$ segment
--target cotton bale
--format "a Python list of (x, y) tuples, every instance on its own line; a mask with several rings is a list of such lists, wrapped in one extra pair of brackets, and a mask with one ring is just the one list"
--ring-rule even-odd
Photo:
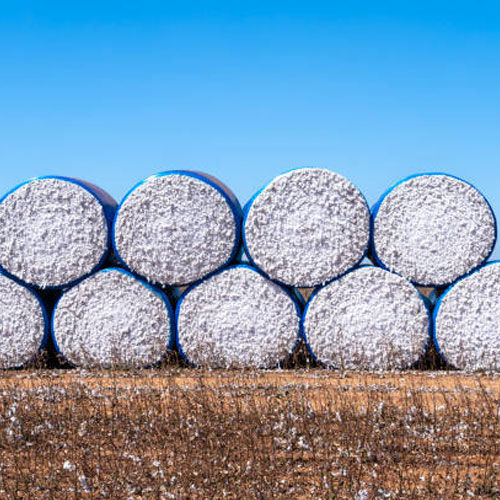
[(173, 313), (167, 297), (161, 292), (123, 269), (110, 268), (102, 270), (63, 293), (54, 310), (52, 322), (52, 332), (54, 343), (58, 352), (73, 365), (85, 367), (142, 367), (151, 365), (161, 360), (173, 341)]
[(240, 244), (241, 208), (236, 198), (227, 187), (212, 177), (201, 173), (177, 170), (164, 172), (150, 177), (136, 185), (125, 197), (118, 209), (114, 224), (113, 242), (116, 255), (127, 268), (153, 283), (161, 285), (185, 285), (196, 281), (228, 264), (235, 258)]
[(432, 287), (442, 287), (451, 283), (484, 263), (492, 253), (496, 239), (496, 220), (489, 203), (477, 189), (467, 182), (451, 175), (434, 173), (412, 176), (396, 184), (383, 195), (373, 209), (372, 221), (373, 227), (371, 251), (373, 258), (378, 265), (402, 275), (418, 285)]
[(405, 369), (417, 362), (424, 352), (430, 338), (430, 314), (424, 298), (414, 286), (403, 277), (373, 266), (365, 266), (350, 272), (319, 289), (311, 296), (303, 315), (304, 334), (308, 348), (316, 360), (329, 367), (358, 370), (372, 370)]
[(37, 288), (63, 288), (96, 271), (106, 260), (110, 246), (110, 230), (116, 204), (112, 197), (94, 185), (70, 178), (51, 176), (33, 178), (19, 185), (7, 193), (0, 201), (0, 268), (8, 275)]
[(471, 371), (500, 371), (500, 261), (494, 261), (459, 281), (447, 289), (437, 302), (434, 312), (434, 341), (438, 351), (446, 362), (456, 368)]
[(4, 275), (0, 275), (0, 368), (4, 369), (21, 367), (34, 360), (47, 343), (48, 335), (48, 321), (45, 309), (40, 299), (34, 291)]
[(258, 271), (247, 265), (236, 265), (219, 272), (188, 289), (178, 302), (176, 310), (177, 328), (177, 347), (184, 358), (194, 365), (227, 368), (232, 367), (243, 368), (247, 367), (264, 368), (276, 367), (292, 353), (300, 340), (300, 308), (292, 293), (261, 275)]
[(243, 238), (245, 249), (250, 261), (270, 278), (287, 285), (303, 288), (318, 286), (343, 274), (361, 262), (366, 253), (369, 241), (370, 221), (369, 211), (365, 198), (353, 184), (339, 174), (320, 168), (300, 168), (280, 175), (255, 195), (246, 206), (243, 227)]

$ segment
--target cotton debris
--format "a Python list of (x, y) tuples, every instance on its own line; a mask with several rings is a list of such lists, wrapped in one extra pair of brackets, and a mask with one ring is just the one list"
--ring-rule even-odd
[(408, 368), (421, 357), (429, 340), (429, 314), (423, 298), (412, 284), (402, 277), (371, 265), (353, 271), (319, 289), (311, 296), (304, 313), (304, 333), (308, 346), (314, 357), (326, 366), (344, 369), (380, 370)]
[(340, 175), (326, 169), (314, 168), (300, 168), (278, 176), (254, 197), (246, 207), (243, 232), (246, 251), (251, 261), (271, 278), (287, 285), (304, 288), (320, 285), (344, 273), (360, 262), (367, 250), (370, 229), (368, 206), (361, 192), (349, 181)]
[(171, 342), (171, 308), (165, 295), (121, 269), (109, 268), (101, 271), (86, 279), (63, 294), (54, 311), (52, 332), (58, 352), (73, 365), (85, 367), (139, 367), (151, 365), (162, 358)]
[(192, 364), (213, 367), (245, 367), (268, 368), (275, 367), (292, 353), (299, 340), (300, 317), (297, 303), (282, 287), (268, 280), (249, 266), (239, 265), (224, 270), (187, 290), (177, 305), (177, 343), (180, 351)]

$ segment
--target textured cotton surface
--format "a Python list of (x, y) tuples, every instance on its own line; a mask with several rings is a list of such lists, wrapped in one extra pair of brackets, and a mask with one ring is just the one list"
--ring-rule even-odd
[(447, 175), (422, 175), (407, 180), (398, 185), (383, 198), (374, 221), (374, 245), (377, 256), (384, 266), (419, 284), (439, 286), (451, 283), (482, 263), (489, 255), (495, 242), (495, 221), (494, 216), (486, 200), (475, 188), (463, 181)]
[(138, 186), (126, 197), (119, 209), (115, 224), (115, 248), (127, 266), (134, 271), (154, 283), (177, 285), (186, 284), (197, 280), (225, 264), (230, 258), (238, 239), (235, 217), (227, 199), (211, 185), (198, 178), (181, 174), (155, 175)]
[(56, 178), (44, 178), (25, 183), (9, 194), (0, 204), (0, 265), (9, 273), (27, 283), (40, 287), (60, 287), (72, 282), (93, 271), (108, 250), (108, 226), (103, 207), (99, 201), (87, 190), (75, 183)]
[(9, 368), (20, 367), (34, 358), (42, 344), (45, 332), (45, 319), (41, 304), (34, 294), (25, 287), (4, 276), (0, 276), (0, 368)]
[(479, 370), (500, 371), (500, 263), (492, 263), (455, 284), (441, 299), (440, 305), (435, 313), (435, 336), (438, 347), (445, 358), (454, 367), (471, 371)]
[(194, 364), (215, 367), (250, 367), (269, 368), (275, 366), (292, 352), (298, 340), (299, 319), (295, 303), (281, 287), (263, 277), (255, 271), (247, 267), (233, 267), (207, 279), (197, 286), (188, 291), (178, 306), (178, 343), (185, 356)]
[(86, 279), (63, 295), (55, 310), (53, 324), (54, 337), (61, 353), (68, 361), (78, 366), (100, 366), (104, 367), (117, 366), (128, 367), (149, 365), (159, 360), (166, 351), (170, 336), (170, 315), (164, 300), (149, 287), (127, 273), (117, 270), (104, 270)]
[(366, 250), (369, 238), (369, 211), (364, 198), (357, 188), (342, 176), (326, 169), (302, 168), (280, 175), (258, 194), (249, 207), (244, 226), (244, 235), (247, 249), (254, 263), (273, 279), (292, 286), (309, 287), (319, 285), (344, 273), (360, 261)]
[(327, 285), (321, 289), (311, 298), (304, 316), (304, 330), (309, 347), (316, 358), (327, 366), (346, 369), (381, 370), (407, 368), (419, 359), (424, 350), (429, 338), (429, 315), (423, 300), (415, 287), (404, 278), (379, 268), (369, 266), (358, 269)]

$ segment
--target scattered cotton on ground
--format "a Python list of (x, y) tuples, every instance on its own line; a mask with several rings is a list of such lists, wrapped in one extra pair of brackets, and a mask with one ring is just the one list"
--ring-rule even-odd
[(494, 262), (458, 282), (445, 293), (435, 313), (435, 336), (436, 342), (445, 359), (454, 367), (471, 371), (481, 370), (500, 371), (500, 262)]
[(419, 284), (436, 286), (445, 285), (454, 281), (484, 262), (491, 252), (495, 241), (495, 219), (491, 209), (484, 197), (473, 187), (467, 183), (448, 175), (435, 174), (416, 176), (405, 181), (393, 188), (382, 200), (374, 219), (374, 246), (376, 254), (384, 267), (396, 272)]
[(115, 366), (129, 367), (146, 366), (158, 361), (166, 352), (171, 332), (170, 314), (164, 297), (123, 270), (106, 269), (86, 279), (64, 294), (55, 308), (53, 324), (53, 333), (61, 354), (74, 365), (87, 367), (98, 366), (106, 367)]
[(231, 202), (209, 183), (199, 178), (183, 174), (159, 174), (148, 179), (133, 190), (122, 202), (115, 223), (115, 247), (120, 257), (130, 269), (144, 277), (151, 282), (166, 285), (181, 285), (196, 281), (227, 263), (239, 241), (239, 222), (232, 211), (241, 209)]
[(35, 295), (25, 287), (4, 276), (0, 276), (0, 368), (10, 368), (19, 367), (34, 359), (43, 343), (46, 327), (45, 318), (41, 304)]
[(246, 266), (229, 268), (209, 278), (188, 291), (178, 306), (178, 345), (189, 361), (197, 365), (204, 365), (214, 367), (254, 367), (267, 368), (274, 367), (292, 352), (298, 341), (300, 320), (295, 303), (283, 288), (263, 277), (254, 270)]
[(104, 257), (108, 250), (108, 225), (104, 209), (100, 201), (87, 190), (75, 183), (67, 180), (52, 178), (42, 178), (25, 183), (9, 194), (0, 204), (0, 265), (9, 273), (23, 281), (41, 288), (48, 287), (62, 287), (92, 272)]
[(244, 235), (247, 249), (254, 263), (270, 277), (288, 285), (300, 287), (312, 287), (333, 279), (351, 268), (361, 260), (367, 248), (369, 237), (369, 211), (364, 197), (354, 185), (340, 175), (325, 169), (302, 168), (278, 176), (254, 199), (249, 208), (244, 226)]
[(404, 278), (379, 268), (370, 266), (360, 268), (323, 287), (311, 298), (304, 316), (304, 331), (309, 347), (316, 358), (327, 366), (346, 369), (380, 370), (409, 368), (422, 355), (429, 338), (429, 313), (417, 289)]

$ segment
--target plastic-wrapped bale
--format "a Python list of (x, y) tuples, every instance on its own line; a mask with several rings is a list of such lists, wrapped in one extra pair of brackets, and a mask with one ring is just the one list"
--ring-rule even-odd
[(462, 279), (449, 288), (445, 292), (439, 299), (434, 310), (434, 341), (438, 351), (445, 361), (456, 368), (471, 371), (500, 371), (500, 262), (496, 261), (488, 264), (479, 270)]
[(353, 271), (317, 290), (311, 297), (304, 312), (304, 334), (309, 350), (315, 359), (328, 367), (344, 369), (378, 370), (405, 369), (413, 365), (424, 353), (430, 338), (430, 314), (424, 298), (414, 286), (405, 278), (373, 266), (366, 266)]
[(109, 268), (100, 271), (64, 293), (58, 302), (54, 311), (52, 322), (52, 332), (54, 343), (59, 354), (73, 365), (84, 367), (145, 367), (160, 361), (173, 341), (173, 313), (167, 297), (161, 292), (123, 269)]
[(45, 309), (40, 299), (35, 292), (4, 275), (0, 275), (0, 368), (5, 369), (21, 367), (34, 360), (45, 346), (48, 339), (48, 321)]
[(240, 368), (248, 367), (263, 368), (276, 367), (292, 353), (300, 340), (300, 307), (290, 292), (279, 285), (267, 279), (249, 265), (236, 265), (219, 272), (187, 290), (178, 303), (176, 311), (177, 327), (177, 347), (182, 356), (190, 363), (199, 366), (227, 368), (231, 367)]
[(243, 238), (247, 254), (251, 262), (272, 279), (287, 285), (303, 288), (313, 287), (331, 280), (346, 272), (361, 262), (367, 250), (369, 240), (370, 222), (369, 210), (365, 198), (353, 184), (339, 174), (321, 168), (300, 168), (280, 175), (254, 196), (246, 206), (243, 227)]
[(11, 190), (0, 201), (0, 266), (6, 274), (37, 288), (63, 288), (73, 284), (83, 277), (97, 270), (103, 263), (107, 257), (110, 245), (110, 230), (116, 204), (112, 197), (94, 185), (70, 178), (49, 176), (31, 179)]
[(442, 174), (420, 174), (403, 180), (387, 191), (374, 206), (372, 218), (373, 227), (371, 253), (376, 263), (409, 279), (417, 285), (442, 287), (451, 283), (484, 263), (492, 253), (496, 239), (496, 220), (489, 203), (477, 189), (467, 182), (453, 176)]
[(113, 241), (116, 255), (126, 267), (151, 282), (162, 285), (186, 285), (200, 279), (232, 261), (238, 251), (240, 243), (241, 208), (236, 198), (227, 187), (209, 175), (186, 171), (168, 171), (150, 177), (136, 185), (125, 197), (119, 207), (115, 221)]

